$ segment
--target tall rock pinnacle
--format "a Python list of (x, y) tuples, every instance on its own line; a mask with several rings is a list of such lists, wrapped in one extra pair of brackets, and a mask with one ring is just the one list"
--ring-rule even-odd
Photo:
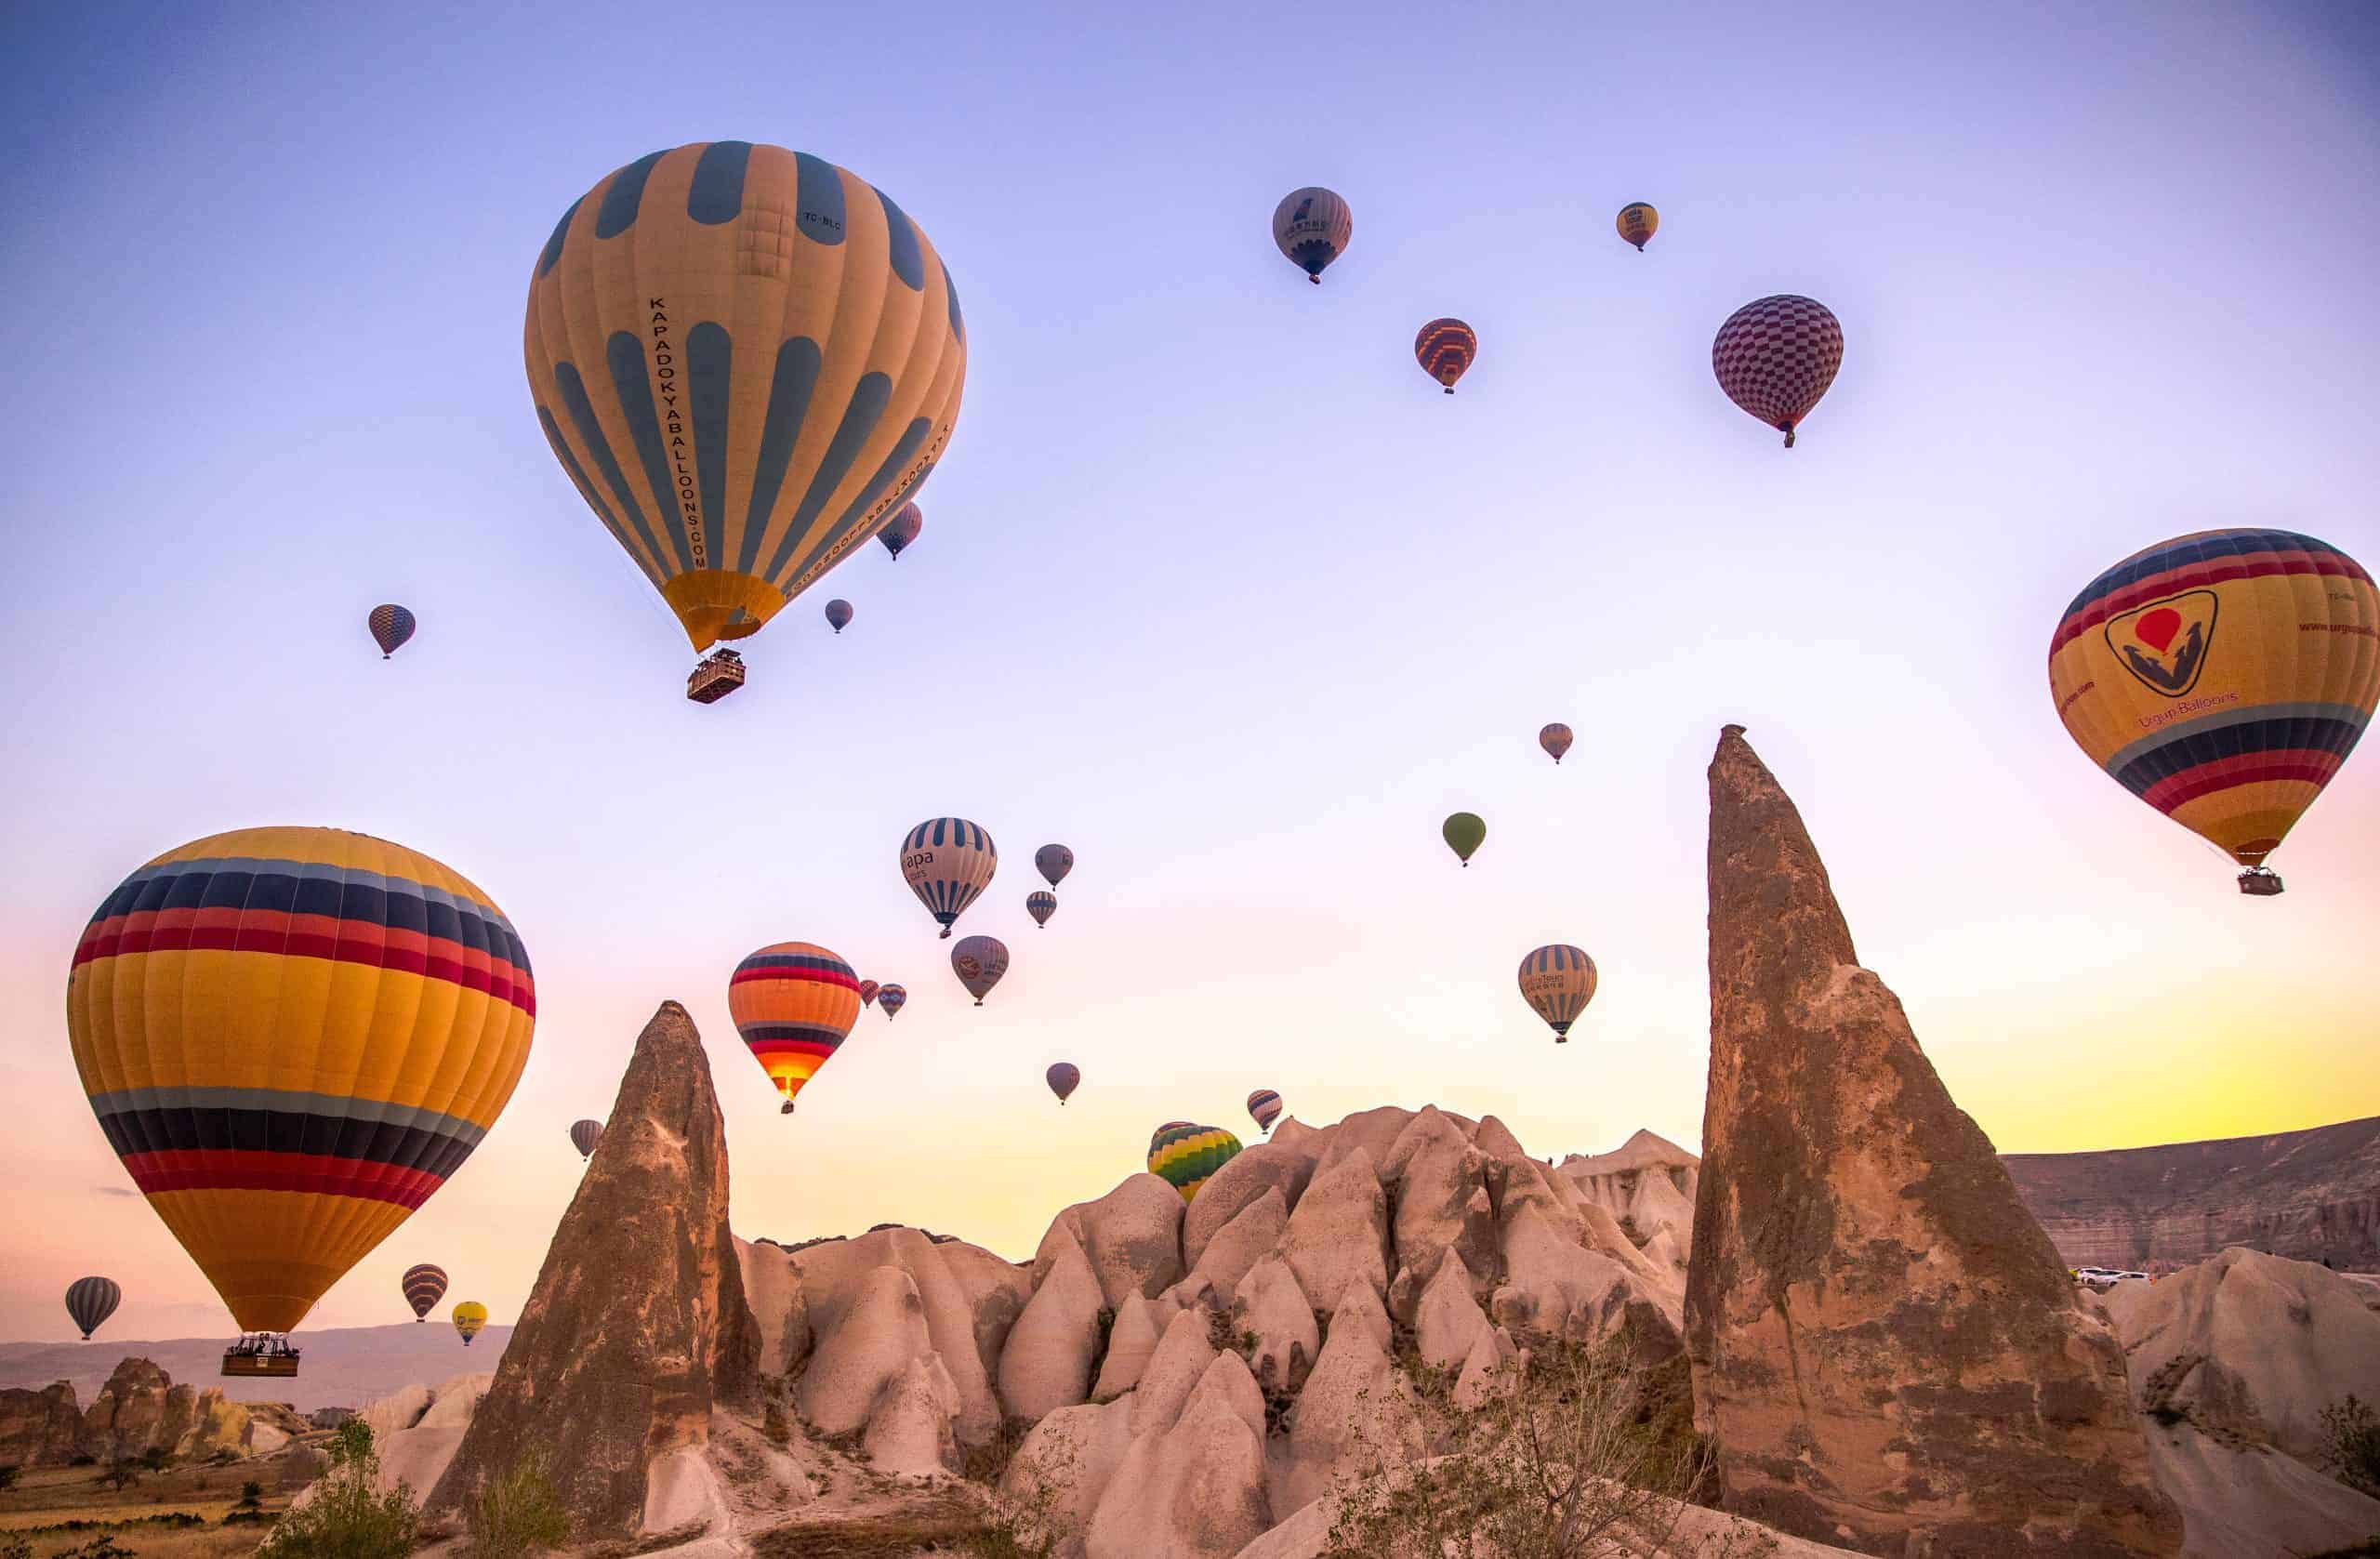
[(633, 1535), (644, 1513), (648, 1467), (668, 1453), (706, 1444), (713, 1401), (744, 1400), (758, 1389), (759, 1334), (746, 1300), (728, 1219), (728, 1165), (721, 1114), (697, 1031), (682, 1007), (664, 1002), (639, 1039), (599, 1145), (561, 1222), (487, 1396), (429, 1502), (434, 1512), (462, 1509), (483, 1478), (503, 1473), (522, 1452), (542, 1452), (582, 1541)]
[(2147, 1445), (2127, 1403), (2123, 1356), (2106, 1322), (2082, 1309), (2054, 1247), (2023, 1206), (1984, 1132), (1950, 1100), (1890, 989), (1858, 963), (1850, 933), (1799, 813), (1735, 726), (1726, 729), (1712, 765), (1708, 867), (1712, 1055), (1686, 1315), (1699, 1426), (1716, 1442), (1728, 1508), (1797, 1534), (1881, 1555), (2038, 1555), (2077, 1559), (2177, 1553), (2182, 1523), (2151, 1480)]

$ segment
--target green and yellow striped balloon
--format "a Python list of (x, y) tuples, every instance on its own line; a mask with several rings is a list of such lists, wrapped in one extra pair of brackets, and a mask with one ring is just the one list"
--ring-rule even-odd
[(1229, 1132), (1216, 1127), (1182, 1122), (1169, 1122), (1152, 1136), (1146, 1167), (1178, 1190), (1186, 1203), (1194, 1199), (1200, 1186), (1241, 1150), (1242, 1144)]

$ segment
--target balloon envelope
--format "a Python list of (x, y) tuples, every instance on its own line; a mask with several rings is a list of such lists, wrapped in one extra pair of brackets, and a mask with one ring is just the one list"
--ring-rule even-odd
[(2249, 867), (2261, 866), (2347, 760), (2380, 701), (2380, 595), (2363, 567), (2335, 547), (2299, 533), (2231, 528), (2183, 535), (2136, 552), (2095, 578), (2071, 602), (2053, 636), (2048, 663), (2050, 692), (2069, 733), (2088, 757), (2130, 792)]
[(1077, 1066), (1067, 1061), (1052, 1064), (1046, 1071), (1045, 1077), (1048, 1086), (1063, 1104), (1079, 1086), (1080, 1073)]
[(592, 1119), (580, 1119), (573, 1124), (569, 1130), (570, 1140), (581, 1154), (583, 1159), (589, 1157), (600, 1141), (603, 1131), (602, 1123)]
[(81, 1331), (83, 1341), (88, 1341), (92, 1334), (117, 1308), (121, 1301), (121, 1288), (115, 1282), (103, 1276), (85, 1276), (71, 1284), (65, 1293), (65, 1305), (71, 1318)]
[(1592, 999), (1597, 986), (1597, 973), (1592, 958), (1580, 948), (1566, 945), (1552, 945), (1536, 949), (1520, 962), (1518, 980), (1520, 992), (1530, 1006), (1552, 1027), (1558, 1042), (1564, 1042), (1572, 1024)]
[(922, 529), (922, 514), (918, 505), (912, 502), (906, 505), (879, 533), (879, 538), (894, 560), (918, 538)]
[(1423, 369), (1451, 395), (1455, 383), (1463, 376), (1477, 353), (1477, 341), (1470, 326), (1459, 319), (1442, 318), (1427, 323), (1417, 335), (1414, 350), (1416, 360)]
[(1075, 864), (1074, 852), (1064, 844), (1049, 843), (1038, 848), (1034, 855), (1035, 867), (1052, 888), (1060, 884)]
[(1004, 944), (993, 937), (975, 935), (959, 941), (951, 951), (952, 966), (961, 984), (975, 998), (975, 1005), (983, 1006), (983, 998), (1000, 980), (1009, 967), (1010, 954)]
[(437, 1303), (448, 1288), (448, 1277), (443, 1269), (434, 1264), (421, 1263), (408, 1268), (401, 1278), (401, 1290), (419, 1323)]
[(1352, 213), (1345, 201), (1335, 192), (1321, 187), (1305, 187), (1289, 192), (1276, 206), (1273, 218), (1273, 234), (1280, 253), (1302, 269), (1317, 285), (1323, 271), (1343, 252), (1352, 237)]
[(1186, 1203), (1192, 1201), (1204, 1182), (1242, 1149), (1237, 1138), (1220, 1128), (1171, 1121), (1153, 1134), (1147, 1158), (1147, 1168), (1176, 1188)]
[(1785, 447), (1793, 446), (1796, 429), (1830, 387), (1844, 355), (1840, 322), (1822, 304), (1798, 295), (1774, 295), (1742, 306), (1721, 326), (1712, 345), (1712, 367), (1722, 389), (1742, 410), (1785, 433)]
[(902, 840), (900, 857), (904, 879), (943, 929), (942, 935), (948, 938), (955, 919), (985, 890), (995, 872), (998, 857), (995, 842), (980, 826), (956, 817), (939, 817), (916, 826)]
[(1449, 815), (1442, 825), (1442, 835), (1448, 846), (1466, 866), (1472, 856), (1484, 841), (1486, 831), (1484, 820), (1472, 813), (1461, 812)]
[(1620, 236), (1641, 252), (1659, 227), (1658, 211), (1648, 204), (1640, 202), (1622, 206), (1616, 218), (1616, 227)]
[(849, 601), (840, 599), (834, 599), (827, 601), (824, 615), (837, 635), (853, 619), (853, 610)]
[(132, 1179), (221, 1295), (244, 1332), (284, 1332), (297, 1326), (324, 1290), (432, 1195), (472, 1152), (508, 1102), (529, 1055), (536, 997), (526, 954), (509, 921), (476, 886), (427, 855), (374, 838), (322, 827), (267, 827), (210, 836), (155, 858), (112, 892), (84, 931), (67, 986), (68, 1024), (78, 1071), (101, 1127)]
[(604, 178), (564, 212), (535, 265), (526, 309), (524, 355), (534, 404), (551, 448), (589, 508), (663, 596), (697, 650), (750, 634), (901, 509), (935, 467), (958, 417), (967, 357), (961, 313), (946, 268), (924, 231), (884, 193), (832, 163), (774, 146), (725, 139), (653, 152)]
[(906, 1004), (907, 997), (905, 986), (895, 984), (888, 984), (880, 986), (878, 994), (877, 1006), (890, 1021)]
[(367, 616), (367, 628), (387, 659), (413, 637), (417, 626), (415, 614), (405, 607), (391, 602), (374, 607)]
[(874, 1002), (880, 988), (878, 982), (864, 979), (859, 982), (858, 990), (863, 1007), (871, 1006)]
[(1556, 722), (1548, 724), (1541, 728), (1539, 737), (1540, 746), (1558, 763), (1573, 744), (1573, 733), (1567, 725)]
[(452, 1324), (467, 1347), (487, 1322), (487, 1312), (483, 1304), (477, 1301), (461, 1301), (452, 1311)]
[(1278, 1092), (1268, 1089), (1260, 1089), (1248, 1095), (1247, 1110), (1261, 1130), (1268, 1132), (1281, 1115), (1283, 1108), (1281, 1097)]
[(1045, 926), (1059, 905), (1055, 895), (1046, 891), (1036, 891), (1028, 894), (1026, 904), (1028, 913), (1038, 926)]
[(787, 941), (764, 947), (742, 959), (731, 978), (728, 1004), (737, 1031), (788, 1107), (816, 1072), (832, 1058), (855, 1024), (861, 1007), (857, 978), (846, 961), (822, 945)]

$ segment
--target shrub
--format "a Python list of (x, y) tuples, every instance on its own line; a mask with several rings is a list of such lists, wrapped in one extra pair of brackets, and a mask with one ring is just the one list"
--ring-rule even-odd
[(2380, 1420), (2370, 1406), (2351, 1394), (2322, 1410), (2321, 1420), (2326, 1435), (2325, 1456), (2340, 1480), (2360, 1491), (2380, 1499)]
[(96, 1455), (87, 1452), (76, 1454), (70, 1459), (69, 1466), (83, 1467), (95, 1465), (98, 1460)]
[(32, 1546), (29, 1539), (20, 1533), (0, 1533), (0, 1559), (31, 1559)]
[(485, 1480), (477, 1490), (468, 1514), (473, 1559), (520, 1559), (561, 1545), (569, 1539), (572, 1525), (541, 1454), (533, 1452), (521, 1455), (503, 1474)]
[(378, 1487), (379, 1465), (371, 1430), (360, 1418), (341, 1424), (325, 1446), (331, 1466), (315, 1486), (311, 1499), (284, 1516), (258, 1552), (261, 1559), (402, 1559), (416, 1544), (420, 1516), (410, 1487), (401, 1481), (385, 1494)]
[(102, 1483), (119, 1491), (139, 1484), (144, 1475), (141, 1462), (128, 1457), (119, 1457), (112, 1461), (99, 1479)]
[(255, 1480), (243, 1481), (236, 1508), (246, 1509), (259, 1508), (263, 1490), (261, 1483)]
[(152, 1473), (162, 1473), (171, 1466), (173, 1460), (171, 1453), (163, 1447), (153, 1446), (144, 1448), (138, 1459), (143, 1469)]

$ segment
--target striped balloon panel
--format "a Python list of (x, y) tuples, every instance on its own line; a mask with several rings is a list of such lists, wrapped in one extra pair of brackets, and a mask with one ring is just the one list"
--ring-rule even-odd
[(857, 989), (864, 1008), (873, 1004), (880, 988), (878, 982), (864, 979), (859, 982)]
[(100, 1126), (135, 1182), (222, 1295), (244, 1330), (281, 1332), (295, 1327), (323, 1292), (445, 1182), (476, 1147), (509, 1099), (529, 1055), (536, 999), (528, 958), (510, 923), (474, 885), (427, 855), (367, 836), (320, 827), (244, 829), (194, 841), (148, 863), (110, 894), (83, 931), (68, 981), (68, 1021), (76, 1064)]
[(433, 1264), (422, 1263), (409, 1268), (401, 1277), (401, 1290), (418, 1320), (425, 1317), (443, 1295), (448, 1286), (448, 1277), (443, 1269)]
[(582, 1119), (574, 1123), (569, 1130), (570, 1141), (584, 1157), (589, 1156), (599, 1143), (603, 1132), (602, 1123), (590, 1119)]
[(1046, 891), (1036, 891), (1028, 894), (1026, 901), (1028, 913), (1038, 925), (1045, 925), (1057, 909), (1058, 902), (1055, 895)]
[(834, 1053), (850, 1033), (860, 1012), (859, 982), (850, 966), (837, 955), (816, 945), (789, 941), (765, 947), (741, 960), (730, 981), (730, 1013), (749, 1051), (788, 1103)]
[(1538, 948), (1521, 961), (1518, 976), (1520, 994), (1558, 1036), (1566, 1037), (1571, 1025), (1592, 999), (1598, 981), (1594, 962), (1583, 950), (1566, 945), (1554, 945)]
[(463, 1301), (456, 1306), (451, 1314), (453, 1327), (468, 1346), (469, 1341), (487, 1323), (487, 1312), (483, 1304), (477, 1301)]
[(978, 935), (962, 939), (954, 945), (951, 956), (953, 969), (962, 984), (981, 1006), (983, 997), (1002, 979), (1010, 965), (1010, 953), (1004, 944), (995, 938)]
[(946, 268), (924, 232), (888, 197), (852, 173), (807, 154), (741, 141), (717, 141), (651, 153), (605, 178), (564, 213), (534, 267), (524, 324), (524, 360), (537, 415), (556, 456), (590, 509), (666, 598), (697, 649), (749, 634), (900, 510), (933, 469), (958, 417), (967, 356), (962, 318)]
[(386, 658), (415, 635), (417, 624), (415, 614), (402, 605), (383, 604), (374, 608), (368, 615), (367, 628)]
[(919, 825), (902, 839), (901, 865), (905, 881), (946, 931), (953, 922), (987, 887), (997, 867), (998, 852), (991, 837), (977, 824), (955, 817), (939, 817)]
[(1186, 1203), (1194, 1199), (1199, 1187), (1242, 1149), (1237, 1138), (1217, 1127), (1173, 1123), (1160, 1130), (1152, 1141), (1146, 1167), (1178, 1190)]
[(2343, 551), (2309, 536), (2283, 531), (2232, 529), (2188, 535), (2142, 550), (2097, 576), (2070, 604), (2053, 637), (2048, 666), (2051, 693), (2069, 734), (2118, 784), (2248, 865), (2261, 865), (2339, 768), (2360, 739), (2380, 698), (2380, 598), (2367, 571)]
[(907, 995), (904, 986), (896, 984), (890, 984), (879, 986), (876, 1004), (890, 1021), (906, 1005)]
[(66, 1289), (65, 1305), (71, 1317), (81, 1332), (85, 1341), (118, 1308), (122, 1298), (120, 1287), (113, 1281), (102, 1276), (86, 1276), (76, 1280)]
[(1061, 1062), (1051, 1064), (1045, 1072), (1045, 1082), (1063, 1103), (1079, 1085), (1080, 1070), (1071, 1063)]
[(922, 531), (922, 514), (918, 505), (912, 502), (904, 506), (879, 533), (879, 538), (895, 560), (916, 539)]
[(1739, 308), (1720, 328), (1712, 346), (1712, 367), (1722, 389), (1743, 411), (1785, 432), (1788, 448), (1794, 443), (1794, 431), (1830, 387), (1843, 361), (1844, 340), (1839, 321), (1821, 303), (1797, 295), (1775, 295)]
[(1431, 377), (1450, 390), (1473, 362), (1477, 350), (1476, 337), (1464, 322), (1450, 318), (1441, 318), (1425, 324), (1417, 335), (1414, 350), (1417, 361)]
[(1655, 208), (1646, 203), (1633, 203), (1621, 208), (1616, 219), (1617, 230), (1623, 239), (1641, 250), (1658, 229), (1659, 218)]
[(1269, 1130), (1283, 1112), (1281, 1097), (1276, 1090), (1261, 1090), (1251, 1092), (1247, 1101), (1247, 1110), (1262, 1130)]
[(1038, 847), (1034, 857), (1036, 869), (1052, 888), (1060, 884), (1072, 868), (1075, 862), (1074, 852), (1064, 845), (1052, 843)]
[(1318, 282), (1320, 273), (1344, 251), (1352, 237), (1352, 213), (1346, 202), (1335, 192), (1322, 187), (1306, 187), (1289, 192), (1276, 206), (1273, 218), (1273, 234), (1280, 252)]
[(1539, 738), (1540, 746), (1557, 763), (1573, 744), (1573, 732), (1566, 724), (1551, 723), (1541, 728)]

